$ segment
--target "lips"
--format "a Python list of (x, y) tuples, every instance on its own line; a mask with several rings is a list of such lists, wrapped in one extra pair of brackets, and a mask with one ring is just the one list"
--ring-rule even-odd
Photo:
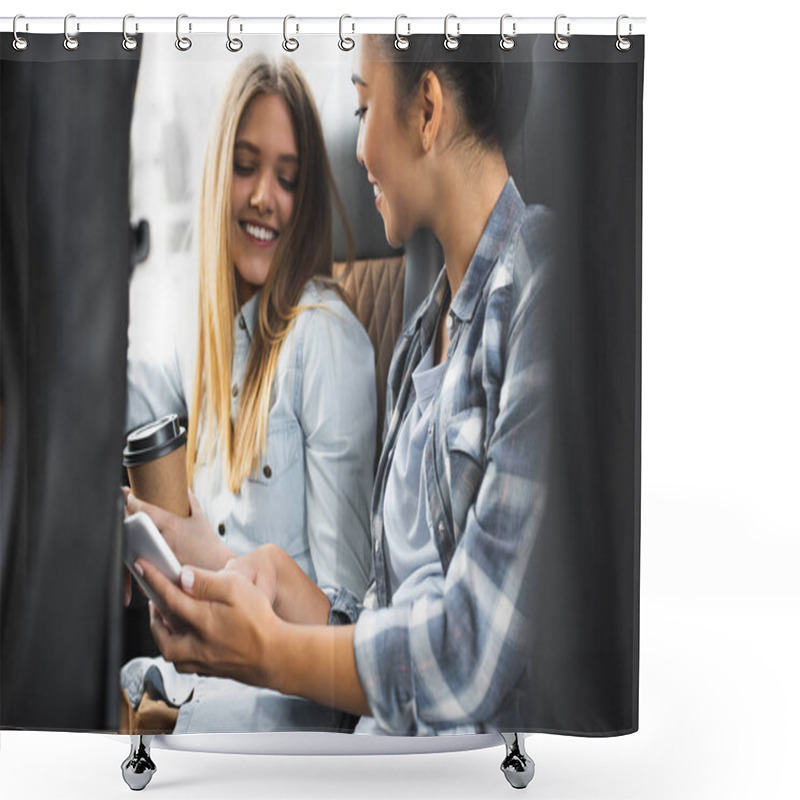
[(271, 246), (277, 239), (279, 235), (278, 231), (270, 226), (261, 223), (257, 223), (250, 221), (240, 221), (239, 226), (244, 233), (248, 240), (257, 246), (266, 247)]

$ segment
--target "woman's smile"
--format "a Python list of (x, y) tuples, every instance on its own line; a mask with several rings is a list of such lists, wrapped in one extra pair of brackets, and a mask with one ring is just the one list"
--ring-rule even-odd
[(372, 183), (373, 190), (375, 199), (375, 204), (378, 209), (380, 208), (380, 201), (382, 197), (382, 193), (380, 188), (377, 183)]
[(240, 221), (239, 226), (245, 234), (250, 243), (257, 247), (273, 247), (279, 237), (279, 231), (272, 227), (262, 223), (250, 221)]

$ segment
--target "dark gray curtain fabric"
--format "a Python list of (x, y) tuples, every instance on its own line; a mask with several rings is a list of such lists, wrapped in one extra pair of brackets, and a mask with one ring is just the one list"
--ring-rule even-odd
[(0, 38), (0, 221), (2, 237), (2, 339), (2, 449), (0, 557), (0, 726), (88, 731), (114, 728), (118, 709), (120, 587), (119, 530), (119, 456), (124, 414), (128, 276), (130, 271), (128, 198), (129, 132), (139, 53), (123, 51), (118, 34), (81, 35), (79, 50), (67, 53), (61, 36), (30, 36), (27, 52), (14, 51), (9, 33)]
[(619, 53), (613, 37), (573, 37), (568, 51), (556, 52), (551, 37), (538, 37), (534, 47), (535, 90), (524, 141), (509, 156), (510, 167), (528, 175), (522, 192), (527, 202), (542, 202), (557, 211), (560, 245), (553, 289), (554, 391), (552, 465), (547, 516), (535, 548), (531, 570), (531, 652), (524, 717), (527, 730), (582, 735), (610, 735), (634, 732), (638, 725), (640, 480), (642, 96), (644, 37), (634, 37), (631, 51)]

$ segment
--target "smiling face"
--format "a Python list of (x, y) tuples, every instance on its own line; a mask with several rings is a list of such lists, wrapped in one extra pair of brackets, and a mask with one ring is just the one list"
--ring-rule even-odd
[(286, 101), (280, 94), (259, 94), (252, 99), (241, 119), (235, 139), (231, 188), (231, 252), (236, 271), (238, 300), (244, 304), (265, 282), (281, 235), (287, 229), (293, 213), (299, 170), (299, 156), (294, 128)]
[(413, 134), (414, 126), (399, 117), (392, 63), (376, 58), (375, 46), (367, 36), (358, 67), (358, 74), (352, 76), (358, 98), (358, 113), (360, 123), (357, 147), (357, 158), (367, 171), (368, 179), (373, 188), (376, 207), (383, 219), (386, 237), (391, 245), (398, 247), (405, 243), (422, 223), (420, 216), (420, 191), (418, 165), (422, 154)]

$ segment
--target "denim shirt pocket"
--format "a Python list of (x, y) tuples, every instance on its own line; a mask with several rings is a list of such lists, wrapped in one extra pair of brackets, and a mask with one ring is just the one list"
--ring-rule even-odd
[(483, 477), (485, 466), (485, 436), (486, 410), (481, 407), (471, 407), (461, 411), (449, 418), (446, 424), (447, 458), (449, 462), (449, 468), (445, 474), (449, 475), (449, 488), (454, 534), (458, 540), (466, 523), (467, 514), (474, 501)]
[(291, 420), (278, 425), (269, 425), (266, 453), (262, 454), (257, 473), (249, 479), (266, 486), (277, 486), (283, 476), (287, 474), (299, 461), (302, 450), (302, 432), (299, 425), (296, 421)]
[(275, 543), (292, 555), (299, 555), (309, 550), (305, 529), (305, 509), (303, 437), (299, 424), (291, 419), (278, 425), (270, 425), (266, 448), (255, 472), (247, 479), (245, 489), (250, 497), (245, 505), (251, 518), (248, 526), (251, 530), (259, 532), (257, 544)]

